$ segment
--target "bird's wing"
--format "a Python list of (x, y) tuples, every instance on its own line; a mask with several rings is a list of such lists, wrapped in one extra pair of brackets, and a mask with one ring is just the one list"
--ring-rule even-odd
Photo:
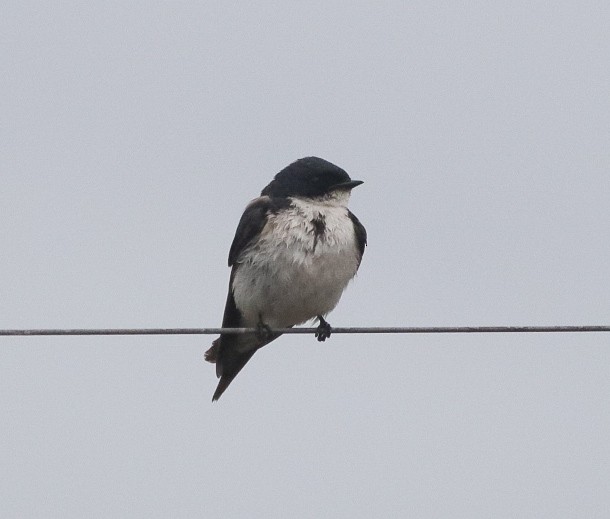
[(356, 239), (357, 244), (359, 253), (358, 264), (360, 264), (365, 248), (367, 244), (367, 235), (366, 230), (359, 220), (352, 212), (348, 210), (348, 216), (353, 222)]
[[(275, 210), (277, 204), (267, 196), (262, 196), (252, 201), (246, 208), (240, 220), (230, 249), (228, 262), (232, 269), (222, 326), (228, 328), (243, 327), (242, 316), (235, 302), (232, 287), (236, 270), (239, 266), (239, 258), (245, 249), (259, 236), (267, 222), (267, 217), (270, 212)], [(206, 359), (216, 363), (216, 372), (220, 380), (212, 400), (217, 400), (256, 351), (256, 350), (280, 335), (274, 336), (268, 341), (261, 343), (254, 334), (237, 335), (233, 334), (224, 334), (214, 341), (212, 346), (206, 353)]]
[(251, 201), (244, 211), (238, 225), (232, 244), (230, 248), (228, 262), (229, 266), (233, 266), (236, 262), (243, 251), (260, 234), (267, 222), (267, 216), (273, 208), (272, 200), (266, 196), (261, 196)]

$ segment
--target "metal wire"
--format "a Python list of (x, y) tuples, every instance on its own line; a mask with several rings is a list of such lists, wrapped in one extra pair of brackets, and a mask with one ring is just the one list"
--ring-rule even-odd
[[(597, 325), (573, 326), (467, 326), (445, 327), (332, 327), (332, 334), (416, 334), (481, 333), (546, 333), (587, 332), (610, 332), (610, 325)], [(138, 329), (129, 328), (125, 329), (14, 329), (0, 330), (0, 336), (72, 336), (131, 335), (171, 335), (234, 334), (257, 333), (257, 328), (158, 328)], [(314, 327), (306, 328), (289, 328), (271, 329), (271, 333), (288, 334), (311, 334), (318, 330)]]

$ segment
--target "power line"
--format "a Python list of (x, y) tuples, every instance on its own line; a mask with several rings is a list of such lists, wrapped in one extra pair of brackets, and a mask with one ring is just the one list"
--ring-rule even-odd
[[(557, 333), (580, 332), (610, 332), (610, 325), (596, 325), (574, 326), (465, 326), (443, 327), (332, 327), (332, 334), (438, 334), (461, 333)], [(75, 336), (130, 335), (203, 335), (234, 334), (257, 333), (257, 328), (147, 328), (143, 329), (126, 328), (122, 329), (12, 329), (0, 330), (0, 336)], [(318, 330), (314, 327), (306, 328), (285, 328), (271, 329), (271, 333), (288, 334), (311, 334)]]

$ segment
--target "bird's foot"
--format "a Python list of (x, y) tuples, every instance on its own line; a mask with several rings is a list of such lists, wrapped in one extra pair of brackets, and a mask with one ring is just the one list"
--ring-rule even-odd
[(263, 322), (261, 318), (257, 324), (256, 329), (256, 335), (257, 339), (261, 342), (266, 342), (270, 341), (273, 335), (271, 328)]
[(325, 320), (322, 316), (317, 316), (319, 321), (319, 325), (315, 333), (315, 336), (320, 343), (324, 341), (331, 336), (332, 329), (331, 325), (327, 322)]

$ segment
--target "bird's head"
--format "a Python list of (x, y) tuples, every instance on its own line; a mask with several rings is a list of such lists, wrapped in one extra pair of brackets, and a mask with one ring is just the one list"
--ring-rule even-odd
[(275, 198), (295, 197), (300, 198), (343, 198), (347, 199), (351, 190), (364, 182), (357, 180), (352, 180), (344, 170), (326, 160), (316, 157), (307, 157), (298, 160), (281, 170), (263, 190), (260, 195)]

